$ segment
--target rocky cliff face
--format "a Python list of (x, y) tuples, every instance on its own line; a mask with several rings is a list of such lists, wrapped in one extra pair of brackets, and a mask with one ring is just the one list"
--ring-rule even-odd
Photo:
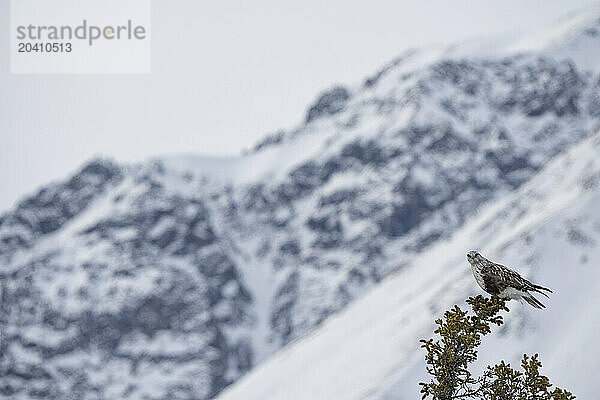
[[(580, 68), (578, 57), (560, 58), (555, 47), (527, 52), (469, 53), (445, 48), (408, 52), (359, 85), (333, 88), (310, 105), (304, 124), (268, 137), (248, 154), (229, 160), (188, 157), (161, 158), (141, 165), (122, 165), (106, 160), (93, 160), (66, 181), (47, 186), (0, 217), (1, 315), (0, 393), (10, 398), (139, 398), (166, 399), (209, 398), (284, 345), (306, 334), (394, 271), (398, 271), (424, 249), (455, 231), (481, 206), (522, 185), (556, 155), (600, 128), (600, 79), (597, 71)], [(595, 18), (578, 27), (561, 48), (570, 49), (578, 41), (590, 39)]]

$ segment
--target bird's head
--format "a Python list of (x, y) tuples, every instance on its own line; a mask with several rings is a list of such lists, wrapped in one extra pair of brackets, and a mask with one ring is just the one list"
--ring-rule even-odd
[(467, 254), (467, 259), (470, 264), (474, 264), (478, 263), (483, 260), (483, 258), (480, 253), (479, 253), (476, 251), (469, 251)]

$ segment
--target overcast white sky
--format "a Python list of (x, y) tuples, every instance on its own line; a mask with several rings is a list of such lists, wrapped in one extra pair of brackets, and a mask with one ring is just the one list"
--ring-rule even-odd
[(9, 1), (0, 2), (0, 211), (8, 208), (23, 195), (52, 180), (62, 178), (94, 155), (106, 155), (125, 162), (142, 160), (154, 156), (173, 153), (236, 154), (249, 147), (266, 133), (293, 126), (303, 118), (306, 107), (320, 91), (338, 83), (357, 83), (407, 48), (453, 41), (505, 31), (525, 31), (548, 23), (571, 11), (596, 2), (588, 0), (472, 0), (425, 0), (421, 1), (383, 0), (262, 0), (246, 1), (152, 0), (152, 74), (146, 75), (10, 75), (9, 42)]

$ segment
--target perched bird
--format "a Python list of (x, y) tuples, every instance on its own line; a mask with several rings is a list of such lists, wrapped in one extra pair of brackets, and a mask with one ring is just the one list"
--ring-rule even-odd
[(539, 309), (546, 307), (529, 292), (536, 292), (548, 297), (545, 292), (553, 293), (550, 289), (534, 284), (522, 277), (516, 272), (502, 265), (493, 262), (485, 258), (479, 253), (475, 251), (469, 251), (467, 254), (467, 259), (471, 266), (474, 277), (481, 288), (486, 292), (497, 297), (510, 300), (511, 299), (524, 300), (532, 306)]

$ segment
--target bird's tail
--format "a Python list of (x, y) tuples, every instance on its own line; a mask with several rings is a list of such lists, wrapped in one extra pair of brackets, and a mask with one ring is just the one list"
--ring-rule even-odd
[(545, 308), (544, 304), (541, 303), (541, 302), (531, 295), (527, 295), (529, 296), (523, 296), (522, 298), (533, 307), (538, 309), (542, 309)]
[(539, 285), (533, 285), (533, 291), (534, 291), (543, 295), (549, 298), (549, 296), (544, 291), (549, 292), (547, 293), (552, 293), (554, 292), (550, 289)]

